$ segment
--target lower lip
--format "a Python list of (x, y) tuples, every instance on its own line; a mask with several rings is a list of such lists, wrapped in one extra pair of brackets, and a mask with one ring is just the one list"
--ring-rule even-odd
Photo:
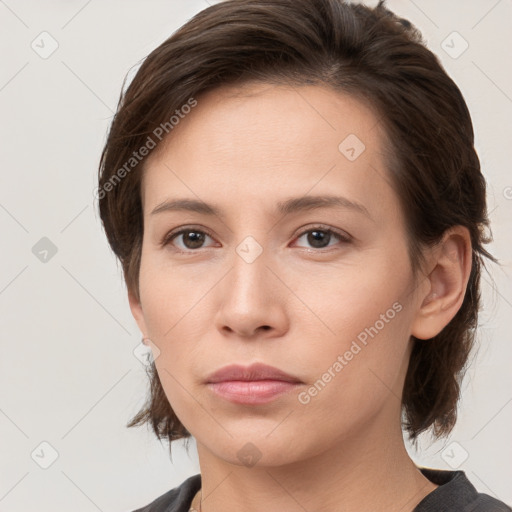
[(297, 383), (273, 380), (261, 380), (257, 381), (226, 381), (214, 383), (208, 383), (208, 386), (218, 395), (234, 403), (243, 404), (251, 404), (255, 405), (268, 403), (284, 393), (288, 392), (296, 387)]

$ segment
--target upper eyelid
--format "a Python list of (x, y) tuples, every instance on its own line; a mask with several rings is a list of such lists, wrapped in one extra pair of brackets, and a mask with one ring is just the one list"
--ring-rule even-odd
[(169, 241), (174, 238), (188, 231), (204, 233), (212, 238), (214, 238), (210, 231), (203, 227), (185, 226), (186, 227), (176, 228), (176, 230), (172, 230), (164, 235), (163, 241)]

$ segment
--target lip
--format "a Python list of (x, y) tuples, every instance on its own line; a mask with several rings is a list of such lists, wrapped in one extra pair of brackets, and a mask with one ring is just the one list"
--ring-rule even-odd
[(256, 363), (249, 366), (233, 365), (226, 366), (216, 371), (206, 379), (206, 384), (215, 394), (227, 400), (237, 404), (256, 405), (267, 403), (275, 399), (279, 396), (293, 389), (303, 381), (277, 368), (260, 363)]
[(289, 374), (277, 368), (261, 363), (255, 363), (248, 366), (244, 366), (235, 364), (226, 366), (212, 373), (206, 380), (207, 383), (215, 383), (227, 381), (258, 381), (265, 380), (280, 381), (292, 383), (301, 383), (300, 379)]

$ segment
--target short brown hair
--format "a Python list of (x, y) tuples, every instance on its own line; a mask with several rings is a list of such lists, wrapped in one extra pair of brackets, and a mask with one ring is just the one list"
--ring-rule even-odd
[[(447, 74), (434, 54), (427, 49), (420, 33), (411, 23), (394, 15), (381, 2), (374, 8), (333, 0), (226, 0), (199, 12), (148, 56), (120, 99), (101, 157), (99, 177), (99, 206), (101, 218), (111, 247), (121, 262), (128, 289), (139, 299), (138, 281), (143, 233), (143, 214), (141, 206), (141, 180), (144, 162), (133, 161), (130, 170), (126, 166), (136, 150), (155, 138), (159, 126), (170, 132), (169, 120), (200, 93), (226, 85), (256, 82), (301, 85), (325, 85), (360, 99), (371, 105), (383, 126), (388, 139), (387, 167), (406, 219), (410, 259), (415, 275), (422, 262), (422, 248), (438, 243), (449, 226), (460, 225), (468, 227), (472, 245), (472, 268), (462, 306), (449, 324), (436, 336), (428, 341), (415, 339), (402, 396), (403, 426), (412, 439), (431, 427), (435, 436), (447, 435), (455, 425), (461, 381), (475, 337), (480, 301), (480, 274), (484, 257), (497, 261), (482, 245), (491, 241), (486, 203), (486, 185), (474, 146), (474, 134), (470, 115), (460, 90)], [(153, 362), (149, 368), (150, 394), (145, 405), (129, 423), (129, 427), (149, 423), (159, 439), (172, 440), (191, 436), (173, 411), (165, 395)]]

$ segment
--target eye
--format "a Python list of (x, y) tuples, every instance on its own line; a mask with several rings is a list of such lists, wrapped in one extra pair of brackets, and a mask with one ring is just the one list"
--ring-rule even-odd
[[(213, 239), (206, 231), (192, 228), (182, 228), (180, 230), (167, 234), (162, 241), (160, 245), (165, 246), (171, 244), (182, 252), (188, 252), (208, 247), (204, 245), (207, 238)], [(306, 243), (310, 244), (310, 248), (316, 249), (320, 249), (334, 245), (332, 242), (340, 241), (348, 244), (351, 240), (350, 236), (323, 226), (316, 226), (302, 232), (297, 239), (306, 238)], [(176, 239), (181, 243), (175, 243)]]
[[(202, 248), (206, 238), (211, 238), (209, 234), (201, 230), (190, 228), (184, 228), (179, 231), (170, 233), (163, 238), (162, 247), (171, 243), (177, 246), (177, 248), (185, 252), (186, 251)], [(175, 243), (174, 240), (181, 240), (181, 245)]]
[(338, 240), (346, 243), (350, 242), (350, 237), (347, 235), (336, 231), (332, 229), (321, 226), (317, 226), (309, 229), (303, 232), (299, 235), (298, 240), (304, 237), (306, 238), (306, 242), (315, 249), (325, 248), (336, 244), (330, 244), (330, 242)]

